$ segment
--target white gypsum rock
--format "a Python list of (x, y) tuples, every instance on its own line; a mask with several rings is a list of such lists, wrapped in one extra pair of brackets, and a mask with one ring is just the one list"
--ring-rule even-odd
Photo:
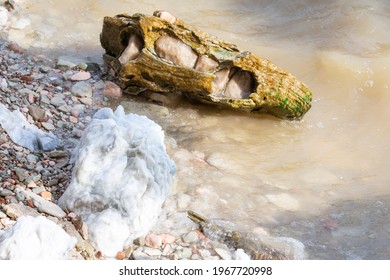
[(64, 209), (79, 214), (88, 226), (90, 240), (97, 250), (102, 251), (105, 256), (114, 257), (118, 251), (131, 244), (134, 239), (147, 233), (156, 221), (161, 210), (161, 206), (168, 194), (176, 169), (174, 163), (167, 155), (164, 144), (164, 134), (161, 127), (146, 117), (133, 114), (125, 114), (122, 106), (119, 106), (114, 113), (111, 109), (107, 108), (100, 109), (94, 116), (92, 121), (85, 130), (72, 155), (74, 166), (71, 182), (67, 189), (59, 200), (59, 205)]
[(22, 113), (18, 110), (10, 111), (2, 104), (0, 104), (0, 124), (7, 133), (13, 142), (30, 150), (43, 150), (47, 151), (55, 149), (60, 143), (59, 139), (51, 133), (44, 132), (39, 129), (34, 125), (28, 123), (25, 119)]
[(0, 235), (0, 260), (37, 260), (42, 259), (48, 260), (67, 259), (69, 251), (73, 249), (77, 241), (76, 238), (69, 235), (59, 226), (53, 222), (42, 216), (33, 217), (31, 216), (21, 216), (12, 227), (4, 231), (4, 233)]

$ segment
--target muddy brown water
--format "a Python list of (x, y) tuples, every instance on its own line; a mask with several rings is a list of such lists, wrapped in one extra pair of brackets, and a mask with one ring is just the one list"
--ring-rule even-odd
[[(167, 10), (189, 23), (270, 60), (295, 75), (312, 89), (314, 99), (311, 109), (301, 121), (285, 121), (265, 116), (254, 116), (183, 102), (175, 109), (149, 115), (163, 127), (170, 142), (169, 151), (178, 168), (177, 183), (172, 192), (172, 201), (180, 200), (180, 206), (173, 203), (166, 206), (167, 219), (166, 228), (191, 227), (183, 211), (190, 208), (208, 217), (225, 221), (248, 232), (295, 238), (305, 245), (306, 259), (390, 259), (390, 224), (389, 220), (390, 196), (390, 159), (389, 155), (390, 125), (390, 32), (390, 5), (388, 1), (349, 0), (317, 1), (302, 0), (288, 1), (229, 1), (225, 0), (205, 1), (159, 1), (66, 1), (54, 0), (49, 1), (18, 1), (22, 7), (21, 18), (29, 18), (31, 24), (22, 30), (11, 30), (9, 37), (26, 47), (41, 48), (52, 54), (70, 54), (99, 61), (103, 52), (98, 42), (103, 16), (127, 12), (131, 14), (138, 12), (152, 14), (154, 10)], [(130, 110), (148, 113), (148, 109), (135, 109)]]

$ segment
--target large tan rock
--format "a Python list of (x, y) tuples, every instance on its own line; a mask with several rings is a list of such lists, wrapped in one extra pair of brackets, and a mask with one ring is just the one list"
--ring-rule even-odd
[(311, 106), (312, 95), (307, 86), (288, 73), (272, 63), (249, 52), (242, 52), (236, 46), (209, 35), (185, 23), (167, 12), (155, 12), (153, 16), (138, 14), (131, 15), (123, 14), (112, 17), (105, 17), (101, 37), (101, 43), (106, 52), (105, 61), (115, 72), (124, 91), (133, 94), (137, 94), (147, 89), (157, 92), (164, 93), (179, 92), (188, 98), (206, 103), (222, 105), (244, 111), (260, 113), (269, 113), (281, 118), (294, 119), (299, 119), (308, 111)]

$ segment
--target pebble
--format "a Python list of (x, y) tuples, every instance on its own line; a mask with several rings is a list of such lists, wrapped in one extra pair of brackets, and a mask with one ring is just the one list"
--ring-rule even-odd
[(14, 194), (14, 192), (7, 189), (0, 189), (0, 196), (4, 197), (9, 196), (15, 195)]
[(40, 102), (42, 105), (49, 105), (51, 101), (50, 100), (47, 95), (43, 95), (45, 94), (41, 95)]
[(67, 105), (63, 105), (59, 107), (58, 106), (58, 111), (65, 113), (68, 113), (70, 111), (70, 107)]
[(9, 49), (15, 53), (22, 54), (24, 53), (24, 49), (21, 47), (15, 42), (10, 42), (8, 45), (8, 49)]
[(14, 219), (16, 219), (22, 216), (28, 216), (26, 215), (33, 216), (39, 216), (40, 214), (34, 209), (27, 206), (23, 204), (17, 203), (10, 203), (12, 204), (5, 205), (3, 208), (3, 209), (7, 215), (8, 216)]
[(36, 182), (35, 184), (34, 180), (31, 180), (27, 185), (28, 188), (32, 189), (37, 187)]
[(173, 251), (172, 245), (170, 244), (166, 244), (163, 249), (162, 254), (162, 256), (169, 256)]
[(192, 254), (192, 249), (185, 247), (182, 248), (176, 251), (176, 253), (179, 259), (190, 259), (190, 258)]
[(188, 207), (188, 206), (191, 201), (191, 196), (190, 196), (186, 194), (180, 194), (178, 197), (178, 202), (177, 200), (178, 206), (180, 209), (184, 209)]
[(224, 250), (226, 249), (218, 248), (214, 248), (214, 249), (219, 256), (224, 260), (231, 260), (232, 258), (230, 251)]
[(73, 74), (75, 75), (70, 76), (69, 79), (71, 81), (83, 81), (87, 80), (91, 78), (91, 76), (90, 72), (86, 72), (82, 71), (84, 72), (80, 72)]
[(32, 163), (36, 163), (38, 161), (38, 157), (33, 154), (28, 154), (26, 158), (28, 162)]
[(68, 55), (64, 55), (57, 58), (57, 62), (56, 65), (66, 69), (67, 68), (72, 68), (84, 62), (85, 61), (77, 57), (73, 57)]
[(194, 243), (198, 241), (199, 241), (199, 237), (197, 233), (194, 231), (192, 231), (182, 236), (182, 240), (186, 243)]
[(150, 256), (157, 257), (161, 256), (162, 254), (162, 252), (158, 249), (146, 247), (144, 247), (143, 250), (144, 253)]
[(168, 234), (162, 233), (164, 234), (160, 234), (160, 236), (162, 240), (162, 244), (173, 244), (175, 242), (176, 238), (176, 237), (170, 234)]
[(51, 124), (46, 122), (43, 122), (42, 125), (46, 130), (51, 131), (55, 129), (54, 125)]
[(28, 105), (28, 111), (29, 113), (35, 121), (42, 119), (45, 115), (45, 110), (44, 110), (39, 107), (30, 105), (29, 107)]
[(92, 98), (86, 97), (82, 97), (84, 98), (80, 98), (80, 102), (86, 105), (92, 105), (93, 103), (93, 102)]
[(21, 168), (15, 168), (15, 173), (17, 176), (19, 181), (23, 182), (26, 178), (27, 179), (28, 176), (27, 171)]
[(69, 119), (69, 121), (75, 124), (77, 124), (78, 123), (78, 119), (75, 117), (74, 116), (70, 116)]
[(45, 188), (41, 186), (37, 186), (39, 187), (32, 188), (32, 192), (36, 193), (34, 194), (39, 194), (43, 192), (44, 190), (45, 192)]
[(72, 94), (78, 97), (92, 97), (92, 89), (91, 85), (87, 82), (83, 81), (80, 81), (73, 85), (71, 89)]
[(61, 106), (66, 105), (66, 103), (62, 97), (58, 96), (54, 96), (50, 101), (50, 105), (51, 104), (56, 107), (60, 107)]
[(0, 219), (3, 218), (7, 217), (6, 216), (6, 214), (4, 212), (0, 211)]
[(142, 251), (142, 247), (140, 247), (133, 251), (133, 252), (131, 256), (134, 260), (153, 260), (153, 258), (152, 258), (148, 255)]
[(66, 213), (57, 205), (48, 201), (34, 193), (28, 190), (23, 190), (22, 188), (21, 192), (27, 197), (32, 199), (34, 203), (35, 207), (37, 207), (38, 211), (51, 215), (58, 218), (62, 218), (66, 216)]
[(39, 69), (42, 73), (48, 73), (53, 69), (51, 67), (45, 66), (40, 66)]
[(120, 98), (122, 95), (122, 89), (116, 84), (112, 82), (108, 81), (104, 83), (103, 93), (103, 97), (104, 96), (112, 98)]
[(116, 258), (116, 259), (121, 260), (123, 260), (126, 256), (127, 255), (123, 252), (121, 251), (117, 253)]
[(160, 248), (162, 245), (162, 240), (161, 236), (157, 235), (153, 233), (149, 234), (145, 237), (145, 245), (152, 248)]

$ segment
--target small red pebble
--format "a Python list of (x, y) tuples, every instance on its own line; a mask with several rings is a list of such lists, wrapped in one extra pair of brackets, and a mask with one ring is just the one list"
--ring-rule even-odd
[(101, 259), (103, 256), (102, 252), (101, 251), (97, 251), (99, 252), (96, 252), (95, 256), (97, 259)]
[(199, 235), (197, 236), (201, 239), (205, 239), (206, 237), (204, 234), (204, 233), (197, 229), (195, 229), (195, 232)]
[(14, 179), (8, 178), (6, 181), (11, 184), (15, 184), (16, 182)]
[(22, 54), (24, 53), (24, 49), (21, 47), (15, 42), (10, 42), (8, 45), (8, 49), (16, 53)]
[(104, 96), (113, 98), (117, 98), (121, 97), (122, 93), (122, 89), (119, 86), (112, 82), (108, 81), (104, 84), (103, 94)]
[(78, 119), (76, 117), (72, 116), (69, 117), (70, 122), (75, 123), (75, 125), (78, 121)]
[(30, 181), (27, 186), (29, 188), (33, 188), (37, 187), (36, 183), (34, 181)]
[(323, 225), (325, 229), (332, 231), (336, 229), (338, 226), (336, 221), (332, 219), (327, 219), (323, 221)]
[(75, 109), (71, 109), (71, 111), (70, 112), (73, 117), (77, 118), (79, 116), (80, 112), (79, 110)]
[(159, 236), (153, 233), (149, 234), (145, 237), (145, 245), (149, 247), (157, 249), (161, 247), (162, 245), (162, 238)]
[(6, 202), (6, 200), (2, 197), (0, 197), (0, 204), (5, 204)]
[(90, 72), (79, 72), (69, 77), (69, 80), (74, 81), (83, 81), (87, 80), (91, 78), (91, 76)]
[(34, 204), (32, 199), (27, 199), (27, 205), (32, 208), (34, 208)]
[(121, 251), (117, 253), (116, 258), (116, 259), (121, 260), (123, 260), (126, 256), (124, 252)]
[(158, 236), (160, 236), (162, 240), (162, 244), (173, 244), (175, 241), (176, 239), (177, 238), (172, 235), (168, 234), (161, 234)]

